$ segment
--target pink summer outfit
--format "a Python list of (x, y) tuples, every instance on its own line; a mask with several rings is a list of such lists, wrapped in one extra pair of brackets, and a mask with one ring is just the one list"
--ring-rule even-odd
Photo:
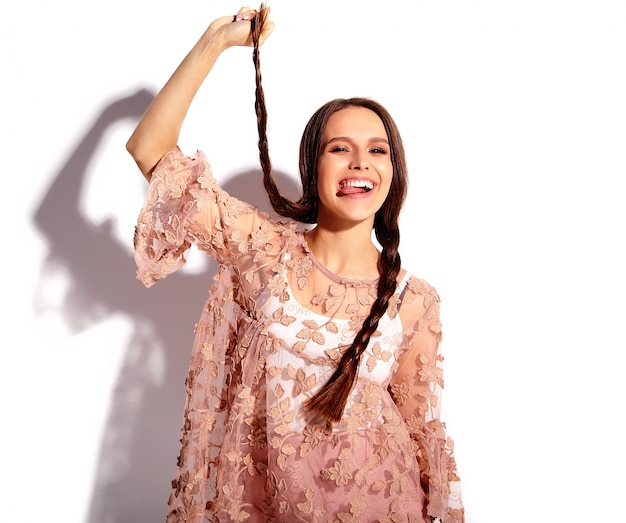
[(168, 522), (338, 522), (394, 522), (429, 523), (436, 517), (443, 523), (463, 523), (464, 517), (453, 447), (439, 414), (443, 383), (438, 292), (427, 283), (402, 269), (395, 295), (361, 359), (357, 383), (352, 390), (342, 420), (331, 427), (306, 415), (301, 406), (329, 379), (343, 350), (349, 346), (376, 297), (377, 280), (347, 280), (327, 270), (307, 247), (305, 232), (293, 221), (278, 222), (257, 209), (230, 196), (217, 185), (204, 153), (186, 157), (177, 147), (165, 154), (153, 172), (146, 204), (139, 215), (135, 236), (135, 257), (140, 281), (148, 287), (184, 265), (186, 252), (194, 245), (220, 263), (196, 329), (186, 386), (187, 395), (182, 426), (181, 450), (169, 504)]

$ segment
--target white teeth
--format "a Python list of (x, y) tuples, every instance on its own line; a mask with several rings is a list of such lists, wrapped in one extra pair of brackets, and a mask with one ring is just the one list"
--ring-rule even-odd
[(348, 187), (363, 188), (368, 190), (372, 190), (374, 186), (373, 182), (366, 180), (347, 180), (349, 181), (344, 181), (340, 183), (341, 188)]

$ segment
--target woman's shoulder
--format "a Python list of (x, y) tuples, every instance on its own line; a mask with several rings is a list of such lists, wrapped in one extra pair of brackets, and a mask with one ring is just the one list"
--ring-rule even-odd
[(436, 287), (424, 279), (417, 276), (408, 270), (403, 268), (400, 273), (399, 278), (399, 291), (402, 292), (406, 289), (410, 292), (425, 296), (436, 296), (438, 300), (438, 293)]
[(440, 305), (440, 299), (437, 289), (426, 280), (416, 276), (410, 272), (403, 270), (397, 295), (397, 310), (400, 314), (403, 323), (410, 323), (417, 322), (417, 330), (422, 330), (420, 326), (425, 321), (429, 321), (433, 320), (438, 321)]

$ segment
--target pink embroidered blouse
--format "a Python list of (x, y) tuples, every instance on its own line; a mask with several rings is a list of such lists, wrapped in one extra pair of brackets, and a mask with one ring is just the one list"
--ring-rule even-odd
[(203, 152), (188, 158), (177, 147), (163, 157), (152, 175), (147, 202), (141, 211), (135, 233), (135, 256), (140, 281), (148, 287), (183, 266), (191, 243), (221, 263), (196, 329), (186, 386), (187, 393), (178, 468), (169, 502), (168, 522), (234, 521), (239, 522), (427, 522), (439, 517), (442, 523), (462, 523), (464, 518), (452, 441), (447, 436), (444, 422), (440, 421), (440, 396), (443, 385), (440, 346), (439, 296), (431, 285), (402, 270), (396, 292), (361, 362), (357, 383), (351, 393), (342, 421), (328, 429), (303, 415), (302, 405), (331, 375), (342, 350), (349, 345), (375, 298), (377, 280), (352, 280), (339, 277), (324, 267), (307, 247), (305, 235), (293, 221), (277, 222), (257, 209), (235, 199), (218, 187)]

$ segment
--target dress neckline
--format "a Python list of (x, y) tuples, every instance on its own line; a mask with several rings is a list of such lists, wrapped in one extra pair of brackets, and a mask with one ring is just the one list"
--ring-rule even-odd
[(314, 254), (308, 245), (305, 236), (305, 230), (299, 231), (300, 240), (307, 256), (320, 271), (330, 279), (339, 284), (358, 287), (370, 286), (376, 284), (379, 280), (379, 278), (354, 279), (342, 277), (328, 269)]

